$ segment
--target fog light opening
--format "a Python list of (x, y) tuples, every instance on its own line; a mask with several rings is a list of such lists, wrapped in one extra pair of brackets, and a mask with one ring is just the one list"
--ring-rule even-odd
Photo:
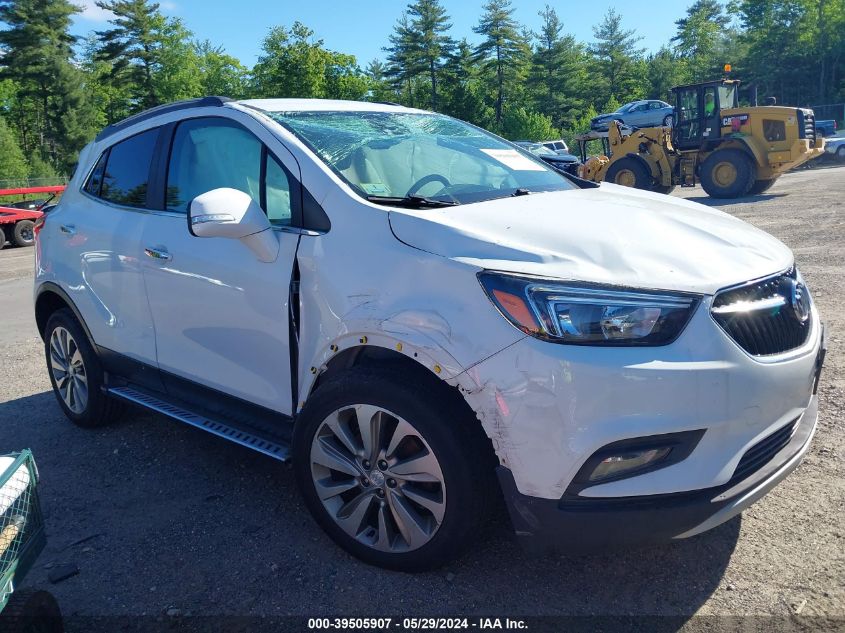
[(672, 450), (672, 446), (663, 446), (629, 450), (616, 454), (608, 455), (602, 458), (589, 476), (589, 481), (594, 482), (625, 474), (650, 466), (666, 458)]

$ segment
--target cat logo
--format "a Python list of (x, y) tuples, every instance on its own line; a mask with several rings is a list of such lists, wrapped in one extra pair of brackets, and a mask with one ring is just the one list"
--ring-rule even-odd
[(735, 115), (722, 118), (722, 127), (726, 127), (730, 126), (732, 127), (737, 125), (741, 126), (746, 124), (749, 118), (749, 114), (742, 114), (738, 115)]

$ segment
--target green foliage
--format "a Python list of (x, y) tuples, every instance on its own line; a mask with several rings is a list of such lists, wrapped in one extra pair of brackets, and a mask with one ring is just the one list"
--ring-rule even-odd
[(494, 94), (495, 126), (501, 127), (505, 100), (515, 91), (525, 77), (530, 59), (530, 47), (513, 15), (514, 11), (509, 0), (487, 0), (482, 9), (482, 13), (477, 26), (472, 30), (484, 38), (475, 50), (475, 58), (480, 65), (482, 73)]
[(431, 95), (430, 106), (432, 110), (436, 110), (438, 106), (438, 81), (444, 61), (454, 46), (454, 41), (446, 34), (452, 26), (445, 10), (438, 0), (417, 0), (408, 6), (407, 13), (410, 19), (410, 29), (413, 36), (407, 44), (410, 48), (409, 53), (414, 67), (427, 73), (430, 84)]
[(648, 98), (664, 100), (671, 103), (671, 87), (691, 82), (691, 74), (688, 68), (688, 60), (679, 56), (667, 47), (662, 47), (658, 52), (648, 57), (647, 62)]
[(571, 125), (584, 105), (584, 94), (588, 79), (586, 54), (582, 46), (576, 42), (574, 37), (563, 33), (563, 25), (554, 9), (547, 5), (539, 14), (543, 21), (540, 32), (535, 35), (537, 42), (533, 56), (529, 78), (529, 87), (533, 95), (534, 108), (549, 117), (555, 125), (565, 128)]
[(560, 134), (559, 130), (554, 127), (550, 118), (540, 113), (530, 111), (523, 107), (505, 107), (502, 126), (502, 135), (511, 140), (536, 140), (541, 141), (559, 138)]
[(636, 63), (641, 57), (644, 51), (636, 45), (642, 38), (632, 30), (625, 30), (622, 26), (622, 16), (613, 9), (609, 9), (600, 24), (592, 29), (596, 41), (588, 48), (594, 57), (598, 75), (597, 79), (598, 89), (597, 96), (599, 102), (607, 103), (612, 97), (626, 99), (635, 98), (643, 89), (643, 78)]
[(0, 20), (7, 28), (0, 32), (0, 43), (3, 53), (0, 63), (4, 77), (13, 83), (14, 89), (7, 93), (7, 120), (15, 130), (21, 147), (25, 154), (39, 153), (59, 169), (68, 170), (75, 159), (75, 155), (93, 133), (95, 123), (92, 109), (87, 102), (82, 72), (73, 64), (72, 47), (76, 40), (69, 32), (71, 17), (79, 9), (66, 0), (1, 0), (0, 5)]
[(36, 153), (29, 157), (29, 177), (32, 182), (38, 184), (55, 184), (61, 180), (59, 175), (50, 163), (44, 160)]
[(677, 33), (672, 39), (679, 58), (685, 62), (689, 80), (695, 82), (704, 81), (720, 74), (721, 65), (718, 57), (720, 45), (730, 33), (725, 30), (730, 21), (724, 14), (721, 4), (716, 0), (697, 0), (687, 10), (686, 17), (676, 21)]
[(260, 97), (283, 97), (361, 99), (368, 93), (370, 82), (358, 66), (354, 56), (331, 51), (323, 47), (323, 40), (314, 39), (313, 31), (296, 21), (289, 30), (281, 26), (273, 27), (261, 46), (263, 52), (252, 72), (251, 94)]
[(729, 5), (728, 12), (738, 14), (742, 30), (740, 38), (746, 49), (747, 55), (736, 65), (738, 70), (742, 69), (744, 82), (757, 84), (761, 96), (775, 96), (779, 103), (808, 104), (813, 103), (829, 103), (845, 97), (842, 91), (845, 74), (845, 0), (735, 0)]
[(29, 167), (22, 151), (13, 132), (4, 119), (0, 118), (0, 181), (4, 188), (17, 186), (19, 182), (27, 178), (29, 174)]
[(225, 53), (224, 49), (207, 41), (193, 43), (193, 45), (197, 68), (199, 75), (199, 94), (204, 96), (213, 95), (226, 96), (232, 98), (244, 98), (247, 93), (247, 87), (248, 69), (242, 65), (238, 59)]

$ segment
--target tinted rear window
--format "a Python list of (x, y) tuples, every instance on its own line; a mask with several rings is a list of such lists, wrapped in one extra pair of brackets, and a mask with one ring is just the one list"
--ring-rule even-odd
[[(147, 200), (147, 189), (151, 163), (159, 130), (155, 128), (131, 137), (113, 146), (109, 150), (99, 196), (104, 199), (125, 206), (145, 207)], [(97, 176), (95, 171), (92, 177)]]

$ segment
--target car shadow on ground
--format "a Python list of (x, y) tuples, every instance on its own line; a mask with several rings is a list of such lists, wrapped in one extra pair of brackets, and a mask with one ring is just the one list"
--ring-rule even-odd
[(730, 206), (736, 204), (745, 204), (764, 201), (788, 196), (789, 194), (784, 193), (782, 194), (760, 194), (730, 199), (714, 198), (706, 195), (686, 197), (686, 200), (703, 204), (707, 206), (716, 207)]
[(419, 574), (392, 572), (366, 566), (337, 548), (310, 518), (299, 497), (290, 467), (177, 422), (133, 409), (113, 426), (86, 431), (67, 422), (50, 391), (0, 403), (1, 452), (32, 447), (41, 475), (41, 492), (49, 543), (25, 584), (47, 587), (48, 566), (65, 563), (78, 565), (80, 573), (50, 589), (81, 615), (159, 614), (173, 605), (193, 614), (344, 616), (538, 615), (607, 616), (658, 615), (688, 618), (719, 588), (741, 530), (739, 517), (703, 535), (661, 547), (578, 556), (529, 556), (514, 542), (504, 510), (468, 554), (442, 570)]

